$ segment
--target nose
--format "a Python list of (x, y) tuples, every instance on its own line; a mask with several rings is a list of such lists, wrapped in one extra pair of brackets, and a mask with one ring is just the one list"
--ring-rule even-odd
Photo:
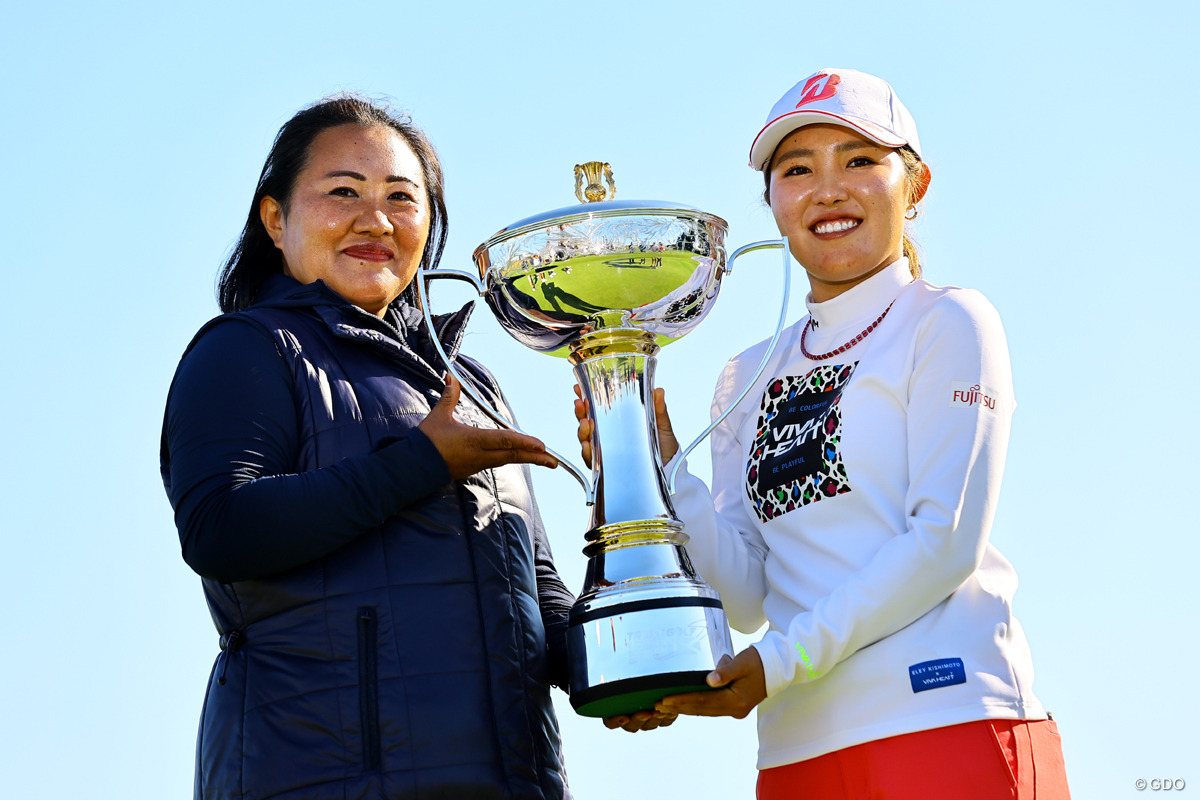
[(844, 182), (840, 174), (833, 170), (822, 170), (817, 176), (816, 184), (813, 191), (813, 202), (819, 205), (831, 206), (845, 200), (848, 196)]
[(357, 218), (355, 232), (376, 236), (384, 236), (389, 235), (394, 231), (394, 227), (385, 211), (379, 207), (373, 206), (364, 210)]

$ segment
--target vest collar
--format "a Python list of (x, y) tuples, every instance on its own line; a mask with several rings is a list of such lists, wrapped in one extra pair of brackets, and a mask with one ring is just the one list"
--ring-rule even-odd
[[(254, 306), (281, 308), (312, 308), (336, 334), (352, 338), (386, 344), (398, 344), (413, 351), (429, 364), (437, 364), (438, 360), (420, 310), (398, 299), (389, 306), (385, 318), (381, 319), (355, 306), (319, 280), (309, 284), (302, 284), (290, 276), (276, 272), (265, 279), (256, 295)], [(440, 343), (452, 359), (457, 356), (474, 303), (469, 302), (456, 312), (432, 316)]]

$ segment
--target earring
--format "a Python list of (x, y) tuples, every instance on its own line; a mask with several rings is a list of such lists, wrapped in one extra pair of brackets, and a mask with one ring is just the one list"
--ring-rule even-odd
[(915, 205), (910, 205), (907, 210), (904, 216), (906, 220), (912, 221), (918, 216), (919, 212)]

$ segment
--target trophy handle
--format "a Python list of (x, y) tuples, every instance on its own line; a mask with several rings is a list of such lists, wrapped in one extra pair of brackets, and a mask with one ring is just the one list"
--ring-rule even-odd
[(790, 290), (791, 260), (787, 237), (776, 240), (767, 240), (753, 243), (737, 248), (727, 261), (723, 269), (726, 274), (731, 273), (734, 262), (742, 254), (763, 249), (783, 249), (783, 287), (781, 307), (775, 331), (760, 364), (752, 377), (745, 385), (734, 401), (690, 444), (679, 453), (669, 475), (667, 484), (669, 496), (675, 494), (675, 481), (680, 467), (686, 458), (732, 411), (745, 397), (761, 375), (774, 353), (786, 319)]
[[(462, 271), (449, 269), (426, 270), (422, 268), (417, 271), (415, 280), (425, 322), (430, 333), (430, 338), (439, 356), (449, 372), (460, 384), (464, 393), (471, 397), (484, 413), (502, 427), (524, 435), (529, 435), (509, 422), (474, 390), (471, 383), (462, 377), (445, 351), (438, 337), (432, 320), (426, 281), (438, 278), (454, 279), (471, 283), (480, 297), (486, 293), (486, 287), (480, 278), (473, 274)], [(579, 482), (587, 496), (587, 503), (590, 507), (595, 501), (595, 490), (591, 483), (576, 466), (553, 450), (547, 448), (547, 453), (555, 457), (566, 471)]]

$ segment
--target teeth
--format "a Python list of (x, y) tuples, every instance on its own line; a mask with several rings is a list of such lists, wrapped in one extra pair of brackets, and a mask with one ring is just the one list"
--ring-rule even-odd
[(843, 231), (853, 228), (859, 225), (859, 221), (853, 220), (838, 220), (819, 224), (814, 229), (815, 233), (822, 234)]

